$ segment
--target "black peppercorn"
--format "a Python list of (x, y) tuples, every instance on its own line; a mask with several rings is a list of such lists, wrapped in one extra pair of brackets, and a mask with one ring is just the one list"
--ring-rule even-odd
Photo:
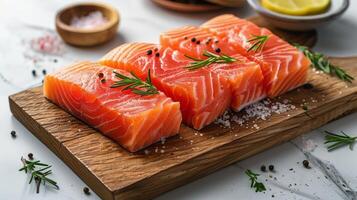
[(216, 53), (220, 53), (221, 51), (221, 49), (220, 48), (216, 48), (215, 51)]
[(46, 69), (43, 69), (42, 72), (43, 75), (46, 75), (47, 73)]
[(274, 165), (269, 165), (269, 169), (270, 171), (274, 171)]
[(196, 38), (192, 38), (191, 41), (192, 42), (196, 42)]
[(263, 164), (260, 168), (260, 169), (262, 172), (266, 172), (266, 166), (264, 165)]
[(16, 134), (16, 131), (13, 130), (12, 132), (11, 130), (11, 135), (14, 139), (17, 135)]
[(303, 85), (303, 88), (306, 89), (311, 89), (315, 86), (311, 85), (313, 84), (307, 83)]
[(105, 77), (104, 76), (104, 75), (101, 71), (99, 74), (98, 72), (98, 77), (101, 78)]
[(196, 44), (200, 44), (200, 40), (199, 39), (196, 43)]
[(146, 55), (151, 55), (152, 54), (152, 50), (151, 49), (146, 52), (148, 54)]
[(29, 152), (28, 157), (30, 160), (33, 160), (33, 155), (34, 154), (30, 153)]
[(85, 187), (84, 186), (83, 191), (86, 195), (90, 195), (90, 191), (88, 187)]
[(309, 164), (309, 161), (307, 160), (303, 160), (303, 162), (302, 163), (305, 168), (310, 169), (311, 168)]
[(160, 53), (158, 52), (154, 55), (157, 57), (161, 56), (160, 55)]
[(102, 80), (101, 78), (101, 83), (105, 83), (106, 81), (107, 80), (103, 78)]
[(34, 77), (37, 76), (36, 70), (32, 70), (32, 74)]

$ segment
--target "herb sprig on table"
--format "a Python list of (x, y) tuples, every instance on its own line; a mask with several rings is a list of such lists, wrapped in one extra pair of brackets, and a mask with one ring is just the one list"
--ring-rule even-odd
[(300, 45), (295, 43), (294, 46), (302, 52), (304, 53), (304, 55), (308, 57), (312, 64), (312, 67), (316, 69), (332, 76), (335, 76), (344, 81), (348, 82), (352, 82), (355, 78), (350, 75), (346, 72), (346, 71), (339, 67), (330, 63), (326, 57), (323, 54), (311, 51), (308, 47)]
[(231, 63), (237, 61), (235, 58), (222, 54), (222, 55), (215, 54), (211, 52), (207, 51), (206, 50), (203, 54), (203, 55), (208, 58), (204, 60), (185, 55), (186, 57), (191, 59), (195, 61), (188, 65), (190, 66), (184, 67), (189, 70), (193, 70), (200, 69), (200, 68), (208, 66), (214, 63)]
[(325, 144), (329, 145), (327, 147), (328, 151), (332, 151), (338, 148), (348, 145), (351, 150), (353, 150), (353, 146), (357, 139), (357, 135), (356, 137), (352, 137), (341, 131), (341, 134), (337, 134), (327, 131), (325, 131), (326, 135), (324, 144)]
[(258, 181), (258, 178), (259, 174), (254, 173), (250, 170), (249, 169), (245, 171), (245, 174), (250, 178), (248, 179), (252, 182), (251, 183), (250, 187), (255, 189), (255, 192), (261, 192), (266, 191), (265, 185), (261, 182)]
[(248, 52), (252, 51), (256, 52), (261, 51), (264, 47), (265, 43), (268, 41), (269, 37), (268, 35), (263, 35), (259, 36), (257, 35), (253, 35), (252, 38), (248, 39), (248, 42), (253, 42), (252, 46), (246, 51)]
[(39, 193), (39, 191), (41, 183), (44, 185), (48, 184), (52, 186), (56, 189), (59, 189), (57, 182), (47, 177), (52, 173), (51, 166), (47, 164), (43, 163), (42, 164), (39, 160), (35, 161), (26, 160), (25, 158), (21, 157), (21, 160), (23, 164), (23, 167), (18, 170), (20, 171), (24, 171), (26, 174), (30, 172), (31, 176), (29, 183), (30, 185), (34, 180), (36, 184), (36, 193)]
[(121, 79), (113, 84), (110, 88), (115, 88), (125, 86), (127, 86), (121, 90), (130, 90), (134, 93), (143, 96), (151, 95), (159, 93), (157, 89), (152, 83), (151, 78), (150, 70), (149, 68), (147, 76), (146, 81), (143, 81), (132, 72), (129, 73), (134, 77), (129, 77), (114, 71), (113, 72), (115, 75), (115, 77)]

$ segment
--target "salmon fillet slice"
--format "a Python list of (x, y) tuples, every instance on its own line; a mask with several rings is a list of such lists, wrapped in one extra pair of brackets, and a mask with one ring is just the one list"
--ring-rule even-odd
[(266, 93), (263, 80), (264, 80), (263, 74), (259, 65), (243, 56), (234, 48), (231, 47), (225, 39), (220, 39), (209, 31), (203, 28), (192, 26), (186, 26), (177, 28), (164, 32), (160, 35), (160, 42), (162, 46), (170, 47), (183, 53), (191, 57), (202, 59), (207, 59), (207, 57), (203, 55), (205, 51), (213, 52), (218, 55), (227, 55), (236, 59), (237, 61), (233, 63), (217, 64), (211, 65), (205, 68), (208, 70), (221, 75), (227, 79), (231, 86), (232, 92), (232, 97), (231, 108), (236, 111), (238, 111), (247, 105), (260, 100), (266, 97)]
[[(45, 97), (78, 118), (97, 129), (103, 134), (113, 139), (129, 151), (134, 152), (139, 150), (164, 138), (172, 136), (178, 133), (182, 119), (179, 103), (173, 101), (161, 92), (154, 95), (143, 96), (135, 94), (129, 90), (122, 91), (123, 87), (115, 88), (110, 87), (117, 80), (113, 75), (113, 69), (99, 64), (88, 62), (80, 62), (51, 74), (46, 75), (43, 88)], [(127, 76), (131, 75), (127, 72), (116, 69), (116, 71)]]
[(203, 68), (191, 71), (184, 68), (192, 62), (178, 51), (170, 48), (165, 48), (159, 45), (146, 43), (130, 43), (124, 44), (111, 51), (100, 60), (100, 63), (111, 67), (133, 72), (142, 79), (146, 79), (149, 68), (151, 72), (151, 80), (156, 87), (174, 100), (180, 102), (180, 106), (184, 123), (198, 130), (211, 123), (226, 110), (230, 103), (231, 95), (229, 84), (225, 78), (220, 75)]
[[(267, 89), (267, 95), (270, 97), (274, 97), (293, 89), (305, 83), (306, 81), (308, 70), (311, 63), (301, 52), (291, 45), (277, 36), (267, 29), (259, 27), (253, 23), (243, 19), (238, 18), (233, 15), (222, 15), (212, 19), (201, 25), (201, 27), (213, 33), (222, 40), (227, 41), (230, 46), (235, 49), (241, 54), (246, 56), (251, 60), (260, 64), (263, 73), (265, 85)], [(248, 41), (255, 36), (266, 36), (269, 38), (259, 51), (249, 50), (256, 41)]]

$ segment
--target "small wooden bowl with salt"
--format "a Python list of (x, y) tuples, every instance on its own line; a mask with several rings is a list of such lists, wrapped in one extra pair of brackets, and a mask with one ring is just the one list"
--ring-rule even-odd
[(80, 46), (93, 46), (105, 43), (114, 37), (117, 31), (120, 19), (119, 14), (117, 10), (111, 6), (105, 4), (99, 3), (80, 3), (65, 8), (59, 11), (56, 16), (56, 27), (57, 31), (64, 41), (71, 45)]

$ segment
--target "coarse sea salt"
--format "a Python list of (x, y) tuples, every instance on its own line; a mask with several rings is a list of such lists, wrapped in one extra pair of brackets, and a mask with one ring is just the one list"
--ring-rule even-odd
[(64, 45), (60, 38), (59, 39), (58, 35), (51, 33), (44, 33), (44, 34), (38, 37), (32, 38), (30, 41), (30, 48), (35, 51), (38, 52), (45, 54), (59, 55), (63, 54)]
[(96, 27), (101, 26), (108, 22), (107, 18), (104, 16), (102, 12), (98, 11), (94, 11), (92, 12), (91, 12), (87, 15), (79, 17), (76, 16), (71, 19), (70, 24), (71, 27), (83, 29), (92, 29)]
[[(271, 100), (267, 99), (266, 99), (248, 106), (242, 111), (244, 113), (240, 116), (239, 116), (235, 113), (229, 110), (227, 111), (220, 117), (215, 121), (215, 124), (221, 125), (222, 127), (227, 128), (231, 128), (232, 122), (233, 122), (241, 126), (243, 126), (245, 122), (246, 122), (252, 118), (254, 123), (256, 120), (266, 120), (273, 114), (280, 114), (296, 108), (297, 107), (291, 104), (290, 104), (288, 99), (285, 99), (281, 102), (271, 102)], [(257, 125), (259, 124), (253, 124), (253, 128), (257, 129), (261, 128)]]

